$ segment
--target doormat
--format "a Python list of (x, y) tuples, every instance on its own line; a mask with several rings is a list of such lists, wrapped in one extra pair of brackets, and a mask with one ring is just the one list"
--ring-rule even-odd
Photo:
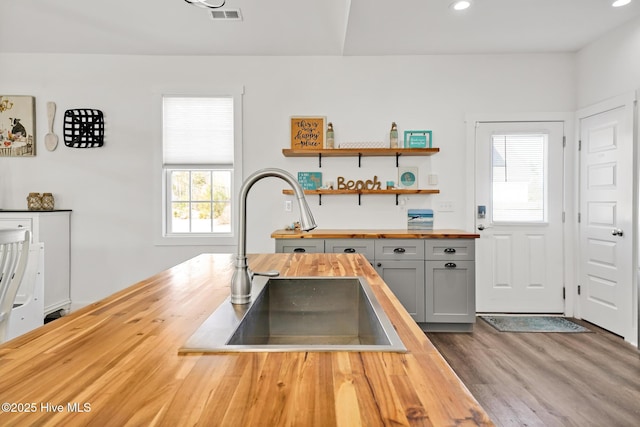
[(484, 320), (500, 332), (546, 332), (569, 333), (591, 332), (590, 330), (567, 319), (562, 317), (546, 316), (479, 316)]

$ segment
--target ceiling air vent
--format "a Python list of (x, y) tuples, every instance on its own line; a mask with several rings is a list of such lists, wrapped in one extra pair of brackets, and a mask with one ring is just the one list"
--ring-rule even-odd
[(229, 9), (221, 10), (223, 9), (210, 10), (212, 19), (216, 21), (224, 20), (229, 21), (241, 21), (242, 17), (240, 9)]

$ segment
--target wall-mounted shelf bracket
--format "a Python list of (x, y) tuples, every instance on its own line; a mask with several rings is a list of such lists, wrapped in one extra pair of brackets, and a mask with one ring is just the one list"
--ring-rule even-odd
[(400, 167), (399, 166), (399, 159), (400, 153), (398, 152), (397, 151), (395, 156), (396, 158), (396, 168)]
[(318, 153), (318, 156), (319, 168), (323, 167), (322, 166), (322, 153)]
[(358, 165), (359, 169), (361, 167), (361, 163), (362, 153), (358, 153)]

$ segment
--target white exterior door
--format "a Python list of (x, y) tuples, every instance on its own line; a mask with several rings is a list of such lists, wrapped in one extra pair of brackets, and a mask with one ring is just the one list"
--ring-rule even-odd
[(602, 105), (595, 114), (593, 110), (579, 114), (580, 118), (580, 252), (579, 311), (582, 318), (630, 340), (633, 329), (633, 207), (633, 108), (621, 98), (618, 104)]
[(554, 122), (477, 122), (475, 132), (476, 189), (475, 224), (481, 236), (476, 243), (476, 287), (478, 312), (529, 313), (564, 313), (563, 254), (563, 152), (564, 122)]

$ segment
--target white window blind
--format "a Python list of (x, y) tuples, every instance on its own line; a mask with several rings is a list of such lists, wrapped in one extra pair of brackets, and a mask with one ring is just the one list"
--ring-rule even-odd
[(184, 97), (164, 96), (163, 101), (163, 165), (191, 164), (198, 165), (206, 164), (211, 165), (233, 165), (234, 153), (234, 130), (233, 97)]
[(542, 222), (546, 220), (546, 156), (547, 134), (517, 134), (515, 135), (493, 135), (492, 140), (492, 165), (493, 185), (492, 194), (493, 204), (492, 219), (497, 222)]

